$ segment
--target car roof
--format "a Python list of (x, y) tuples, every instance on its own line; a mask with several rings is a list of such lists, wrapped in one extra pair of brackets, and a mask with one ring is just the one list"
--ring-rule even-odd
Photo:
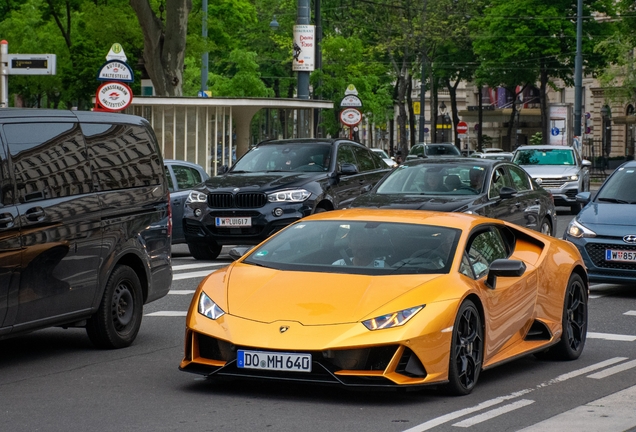
[(439, 157), (435, 158), (423, 158), (411, 159), (403, 163), (404, 166), (414, 166), (422, 164), (456, 165), (465, 165), (469, 164), (473, 166), (477, 166), (486, 168), (495, 165), (508, 162), (510, 161), (483, 158), (451, 157)]
[(522, 150), (526, 150), (553, 149), (569, 149), (574, 150), (574, 147), (565, 145), (529, 145), (527, 146), (521, 146), (516, 149), (516, 151)]
[(5, 119), (35, 119), (39, 120), (52, 119), (67, 119), (75, 121), (103, 123), (123, 124), (121, 123), (137, 125), (147, 124), (147, 120), (140, 116), (102, 111), (95, 112), (91, 111), (65, 110), (26, 108), (13, 108), (3, 108), (0, 112), (0, 118)]
[(338, 142), (347, 142), (347, 143), (360, 145), (362, 144), (356, 142), (341, 138), (299, 138), (297, 139), (275, 139), (263, 141), (257, 144), (257, 146), (265, 145), (269, 145), (302, 144), (323, 144), (332, 145)]
[(176, 164), (185, 165), (187, 166), (199, 168), (204, 170), (204, 169), (201, 165), (191, 162), (183, 160), (168, 159), (164, 159), (164, 164)]

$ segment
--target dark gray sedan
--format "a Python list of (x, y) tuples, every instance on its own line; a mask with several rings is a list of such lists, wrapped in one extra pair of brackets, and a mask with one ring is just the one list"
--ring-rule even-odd
[(408, 161), (388, 174), (368, 193), (357, 198), (352, 202), (351, 207), (372, 207), (472, 213), (503, 220), (549, 235), (554, 235), (556, 228), (556, 212), (552, 195), (533, 181), (527, 172), (515, 164), (500, 160), (463, 158), (443, 159), (434, 159), (430, 158)]

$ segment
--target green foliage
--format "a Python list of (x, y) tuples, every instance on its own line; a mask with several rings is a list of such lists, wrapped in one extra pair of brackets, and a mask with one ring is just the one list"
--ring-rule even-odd
[(531, 136), (529, 142), (530, 140), (530, 145), (539, 145), (543, 144), (542, 132), (537, 132)]
[[(217, 74), (211, 74), (209, 79), (211, 86), (212, 95), (218, 97), (269, 97), (273, 96), (273, 91), (267, 88), (261, 79), (256, 61), (257, 53), (235, 48), (230, 54), (229, 59), (228, 70), (225, 76)], [(231, 74), (231, 79), (226, 76)]]

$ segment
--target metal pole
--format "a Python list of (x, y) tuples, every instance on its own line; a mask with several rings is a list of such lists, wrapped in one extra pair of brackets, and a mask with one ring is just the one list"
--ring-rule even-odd
[[(207, 90), (208, 69), (209, 55), (207, 51), (202, 54), (201, 79), (201, 91), (203, 92)], [(208, 36), (208, 0), (203, 0), (202, 7), (202, 36), (205, 42)]]
[(576, 45), (575, 68), (575, 82), (574, 123), (574, 127), (573, 131), (575, 136), (582, 137), (581, 130), (582, 100), (582, 24), (583, 0), (577, 0), (577, 36)]
[[(322, 38), (321, 15), (321, 0), (314, 0), (314, 17), (316, 29), (316, 50), (315, 69), (321, 71), (322, 71), (322, 61), (321, 44)], [(318, 137), (320, 118), (320, 109), (314, 107), (314, 137)], [(314, 99), (321, 99), (320, 93), (314, 92)], [(323, 80), (318, 81), (318, 88), (320, 89)]]
[(424, 51), (422, 51), (422, 58), (421, 81), (420, 108), (419, 134), (419, 142), (422, 143), (424, 142), (425, 116), (425, 74), (426, 66), (424, 54)]
[[(298, 77), (297, 81), (298, 85), (297, 92), (297, 97), (300, 99), (309, 99), (309, 81), (310, 71), (298, 71)], [(310, 25), (310, 0), (298, 0), (297, 21), (297, 25)]]
[(8, 108), (8, 43), (5, 39), (0, 42), (0, 88), (0, 107), (4, 108)]

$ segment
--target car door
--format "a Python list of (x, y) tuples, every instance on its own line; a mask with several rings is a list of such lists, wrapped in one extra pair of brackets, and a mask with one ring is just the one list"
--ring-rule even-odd
[(459, 269), (462, 273), (477, 280), (481, 289), (481, 296), (485, 304), (486, 320), (487, 327), (485, 344), (486, 350), (484, 359), (488, 358), (499, 350), (531, 320), (536, 298), (536, 289), (528, 285), (527, 279), (523, 277), (504, 277), (498, 278), (494, 289), (485, 284), (486, 278), (490, 264), (497, 259), (505, 259), (509, 257), (511, 252), (508, 248), (498, 227), (491, 226), (481, 228), (471, 235), (464, 257), (467, 263)]
[(357, 163), (361, 176), (360, 182), (361, 188), (361, 194), (365, 193), (371, 190), (379, 180), (383, 178), (386, 173), (391, 170), (386, 165), (383, 160), (367, 148), (362, 146), (354, 146), (353, 148)]
[(166, 164), (166, 176), (168, 181), (172, 211), (173, 224), (172, 239), (173, 244), (185, 242), (183, 231), (183, 218), (185, 201), (193, 187), (203, 182), (207, 176), (203, 176), (201, 172), (194, 168), (177, 162), (172, 161)]
[(510, 177), (513, 188), (517, 190), (516, 197), (521, 204), (521, 208), (523, 211), (523, 219), (515, 223), (537, 231), (540, 229), (542, 215), (546, 213), (546, 209), (542, 209), (541, 191), (533, 189), (529, 175), (521, 168), (511, 164), (507, 164), (506, 168)]
[(3, 128), (16, 185), (16, 203), (23, 251), (21, 266), (22, 272), (17, 296), (9, 302), (17, 305), (13, 325), (21, 330), (37, 325), (50, 318), (62, 316), (72, 319), (75, 314), (80, 315), (89, 312), (96, 292), (100, 253), (102, 241), (101, 216), (98, 199), (92, 191), (93, 187), (84, 139), (78, 123), (70, 120), (4, 124)]
[[(339, 145), (336, 149), (336, 172), (338, 176), (336, 184), (332, 187), (335, 193), (337, 199), (336, 208), (346, 208), (360, 193), (361, 183), (364, 184), (363, 177), (360, 173), (354, 153), (352, 145), (345, 143)], [(342, 168), (344, 164), (350, 164), (355, 166), (358, 172), (354, 174), (342, 174)]]
[(2, 141), (0, 139), (0, 336), (11, 331), (10, 323), (5, 322), (8, 308), (8, 301), (11, 292), (17, 292), (19, 283), (22, 249), (20, 243), (19, 221), (17, 208), (14, 204), (15, 186), (10, 174), (6, 149)]
[(513, 186), (505, 168), (501, 165), (497, 165), (492, 171), (488, 188), (488, 204), (485, 208), (485, 216), (507, 221), (512, 223), (519, 224), (523, 226), (524, 222), (524, 209), (516, 194), (512, 197), (504, 198), (500, 197), (500, 191), (502, 187), (513, 187)]

